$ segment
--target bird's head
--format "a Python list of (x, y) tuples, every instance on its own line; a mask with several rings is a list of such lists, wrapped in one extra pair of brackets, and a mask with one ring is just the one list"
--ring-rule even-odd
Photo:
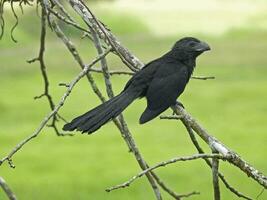
[(195, 58), (202, 53), (210, 50), (210, 46), (206, 43), (195, 38), (191, 37), (185, 37), (176, 42), (172, 49), (172, 51), (173, 51), (177, 52), (180, 56), (192, 58)]

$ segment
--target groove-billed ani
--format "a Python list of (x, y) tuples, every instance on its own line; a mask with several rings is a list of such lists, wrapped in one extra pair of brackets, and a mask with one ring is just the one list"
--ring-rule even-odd
[(196, 64), (196, 57), (205, 51), (210, 50), (209, 45), (195, 38), (190, 37), (186, 37), (176, 42), (172, 49), (167, 53), (161, 57), (147, 64), (130, 79), (121, 93), (86, 113), (72, 120), (71, 122), (64, 125), (63, 130), (68, 131), (72, 131), (76, 129), (79, 131), (92, 133), (110, 120), (116, 117), (130, 104), (136, 99), (139, 98), (146, 97), (147, 101), (147, 106), (140, 118), (139, 122), (142, 124), (151, 120), (171, 106), (176, 104), (176, 99), (180, 96), (189, 80)]

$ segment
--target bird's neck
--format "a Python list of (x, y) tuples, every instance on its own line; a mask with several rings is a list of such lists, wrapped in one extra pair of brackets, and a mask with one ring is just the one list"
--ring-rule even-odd
[(171, 51), (164, 55), (170, 58), (178, 61), (183, 64), (187, 66), (188, 71), (190, 75), (190, 77), (193, 72), (196, 65), (196, 57), (198, 57), (192, 54), (189, 54), (182, 51)]
[(182, 63), (184, 64), (190, 69), (194, 70), (194, 69), (196, 65), (196, 59), (192, 58), (192, 59), (181, 60)]
[(196, 65), (196, 59), (188, 59), (186, 60), (182, 60), (181, 62), (187, 66), (188, 74), (189, 74), (189, 78), (190, 78), (193, 72)]

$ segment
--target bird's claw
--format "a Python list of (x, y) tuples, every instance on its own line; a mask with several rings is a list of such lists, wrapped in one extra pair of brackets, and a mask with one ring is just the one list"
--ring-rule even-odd
[[(180, 102), (178, 101), (176, 101), (175, 106), (179, 106), (185, 109), (184, 105)], [(173, 111), (173, 115), (176, 115), (175, 111)]]
[(185, 109), (184, 105), (180, 102), (178, 101), (176, 101), (176, 106), (179, 106)]

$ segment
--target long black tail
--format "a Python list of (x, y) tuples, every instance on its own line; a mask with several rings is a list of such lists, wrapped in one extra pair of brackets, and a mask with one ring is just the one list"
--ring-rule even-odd
[(63, 130), (68, 131), (72, 131), (76, 129), (79, 131), (85, 132), (92, 133), (98, 129), (110, 120), (116, 117), (130, 104), (134, 101), (136, 97), (125, 91), (123, 91), (123, 92), (107, 101), (93, 109), (82, 115), (72, 120), (71, 122), (64, 125)]

